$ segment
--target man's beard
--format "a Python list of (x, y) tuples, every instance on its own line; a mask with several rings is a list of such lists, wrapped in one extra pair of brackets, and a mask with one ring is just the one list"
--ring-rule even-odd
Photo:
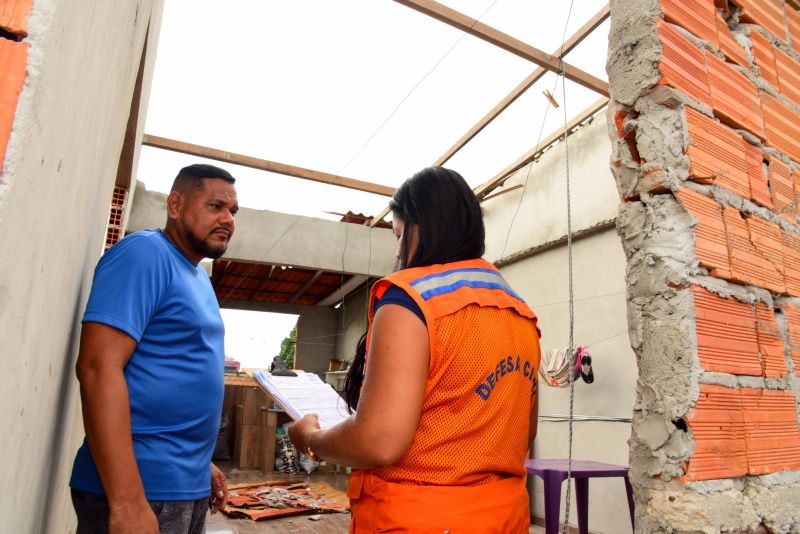
[(192, 247), (194, 251), (206, 258), (215, 259), (220, 258), (225, 252), (227, 248), (227, 242), (224, 243), (218, 246), (212, 246), (206, 241), (200, 238), (189, 229), (185, 229), (185, 237), (189, 245)]

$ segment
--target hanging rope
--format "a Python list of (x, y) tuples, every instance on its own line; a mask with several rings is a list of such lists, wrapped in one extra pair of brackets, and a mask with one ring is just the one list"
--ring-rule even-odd
[[(574, 354), (574, 308), (573, 273), (571, 202), (568, 137), (568, 121), (566, 99), (566, 80), (563, 60), (559, 60), (561, 68), (563, 110), (564, 120), (564, 135), (566, 182), (567, 214), (567, 234), (569, 305), (569, 355)], [(568, 461), (566, 507), (562, 534), (567, 534), (571, 500), (571, 490), (573, 443), (574, 397), (575, 367), (571, 365), (569, 376), (569, 411), (568, 434)], [(570, 12), (572, 7), (571, 3)]]

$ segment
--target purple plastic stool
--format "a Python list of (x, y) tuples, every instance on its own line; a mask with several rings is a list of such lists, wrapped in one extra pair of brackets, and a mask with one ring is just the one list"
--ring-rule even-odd
[[(625, 483), (632, 528), (634, 524), (634, 505), (632, 488), (629, 481), (627, 467), (591, 461), (573, 460), (571, 476), (574, 480), (579, 534), (588, 534), (588, 493), (589, 479), (596, 477), (622, 477)], [(525, 463), (528, 473), (540, 476), (544, 483), (544, 501), (546, 534), (558, 534), (559, 526), (560, 502), (562, 482), (567, 478), (568, 468), (568, 460), (556, 459), (528, 459)]]

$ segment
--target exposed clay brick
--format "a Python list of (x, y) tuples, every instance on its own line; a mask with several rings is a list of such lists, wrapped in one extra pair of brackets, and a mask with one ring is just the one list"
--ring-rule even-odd
[(695, 244), (696, 252), (700, 265), (713, 271), (714, 276), (730, 279), (731, 275), (729, 252), (725, 227), (722, 217), (722, 210), (720, 205), (710, 198), (688, 189), (683, 188), (676, 194), (683, 205), (698, 222), (695, 232)]
[(779, 49), (775, 49), (774, 54), (777, 71), (779, 87), (780, 92), (795, 104), (800, 105), (800, 65), (787, 54)]
[(792, 48), (795, 52), (800, 53), (800, 13), (794, 9), (787, 5), (784, 10), (785, 12), (787, 27), (789, 31), (791, 44)]
[(705, 64), (705, 53), (668, 24), (658, 20), (657, 25), (662, 44), (662, 56), (659, 65), (659, 70), (662, 76), (660, 84), (667, 85), (682, 91), (697, 101), (707, 104), (711, 102), (708, 79)]
[(718, 35), (719, 49), (726, 57), (731, 62), (746, 68), (749, 68), (748, 60), (743, 47), (736, 39), (724, 19), (719, 12), (715, 11), (715, 17)]
[(16, 110), (18, 98), (22, 88), (26, 74), (28, 44), (0, 38), (0, 79), (2, 83), (0, 87), (0, 175), (2, 171), (5, 153), (11, 131)]
[(788, 335), (791, 349), (790, 353), (794, 368), (794, 374), (800, 377), (800, 308), (788, 305), (783, 305), (782, 308), (788, 323)]
[(789, 213), (793, 212), (793, 200), (794, 194), (793, 181), (790, 169), (788, 165), (782, 161), (774, 157), (768, 157), (769, 167), (768, 176), (774, 208), (785, 213)]
[(724, 122), (729, 125), (747, 130), (761, 138), (765, 136), (762, 114), (757, 88), (749, 79), (730, 65), (712, 54), (707, 54), (708, 76), (712, 106), (716, 115)]
[(767, 93), (761, 92), (761, 98), (766, 134), (766, 143), (787, 155), (796, 161), (800, 161), (800, 114)]
[(690, 174), (693, 180), (704, 183), (712, 183), (725, 188), (744, 198), (750, 198), (750, 188), (744, 139), (731, 129), (690, 108), (686, 108), (689, 138), (691, 142), (687, 150), (690, 161)]
[(764, 376), (769, 377), (782, 377), (787, 375), (787, 368), (784, 353), (784, 343), (779, 326), (775, 319), (774, 311), (761, 303), (756, 303), (756, 316), (758, 344)]
[(798, 431), (795, 397), (791, 392), (787, 391), (741, 388), (740, 392), (742, 399), (743, 415), (747, 454), (748, 474), (757, 475), (772, 473), (780, 471), (800, 469), (800, 431)]
[(784, 276), (786, 287), (786, 292), (791, 296), (800, 297), (800, 235), (783, 231), (782, 234), (782, 240), (784, 255)]
[(709, 371), (722, 372), (743, 375), (762, 376), (762, 368), (759, 358), (759, 351), (754, 307), (731, 298), (726, 299), (713, 294), (698, 286), (692, 286), (695, 301), (698, 356), (702, 367)]
[(748, 173), (750, 192), (750, 199), (762, 206), (772, 209), (773, 205), (765, 168), (763, 151), (757, 147), (745, 142), (745, 154), (747, 162)]
[(0, 28), (20, 37), (27, 37), (27, 20), (31, 12), (32, 4), (32, 0), (3, 0), (0, 4)]
[(734, 3), (743, 9), (739, 17), (744, 22), (756, 24), (761, 26), (774, 36), (785, 42), (787, 41), (787, 34), (785, 26), (782, 0), (738, 0)]
[(783, 244), (782, 241), (782, 231), (778, 225), (755, 216), (750, 216), (745, 219), (750, 235), (750, 241), (760, 254), (773, 264), (778, 272), (784, 274)]
[(714, 5), (712, 0), (699, 0), (688, 2), (677, 0), (662, 0), (661, 5), (665, 19), (682, 27), (697, 37), (710, 42), (716, 48), (718, 47)]
[(785, 292), (785, 286), (783, 274), (752, 243), (748, 226), (737, 209), (726, 205), (723, 209), (723, 215), (729, 247), (731, 264), (732, 278), (736, 282), (758, 286), (781, 294)]
[(739, 390), (715, 385), (701, 384), (699, 397), (695, 406), (686, 417), (686, 421), (694, 436), (695, 442), (695, 452), (689, 462), (684, 480), (691, 481), (739, 477), (747, 474), (747, 457), (742, 400)]
[(755, 60), (756, 65), (759, 69), (760, 77), (777, 89), (779, 85), (773, 49), (769, 40), (763, 35), (755, 29), (751, 27), (750, 40), (752, 45), (751, 49)]

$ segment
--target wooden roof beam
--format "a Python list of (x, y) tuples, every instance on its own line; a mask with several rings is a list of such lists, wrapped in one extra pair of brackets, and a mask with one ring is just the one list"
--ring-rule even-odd
[(399, 3), (461, 30), (536, 64), (548, 70), (558, 73), (564, 72), (566, 78), (604, 96), (609, 97), (609, 87), (608, 83), (582, 70), (563, 62), (559, 59), (479, 21), (432, 0), (393, 0)]
[[(441, 156), (432, 165), (439, 166), (443, 165), (524, 93), (528, 89), (539, 80), (549, 71), (545, 68), (539, 67), (528, 76), (481, 119)], [(601, 9), (574, 34), (565, 41), (563, 46), (553, 53), (553, 57), (562, 58), (574, 49), (610, 16), (610, 6), (607, 4)]]
[[(508, 166), (494, 177), (475, 189), (475, 193), (479, 198), (487, 194), (497, 187), (501, 185), (515, 172), (540, 156), (543, 151), (560, 140), (564, 138), (564, 127), (549, 136), (513, 163)], [(567, 123), (566, 130), (571, 133), (572, 130), (602, 109), (608, 104), (609, 98), (603, 97), (592, 104), (577, 115)]]
[(324, 272), (323, 270), (317, 270), (310, 279), (305, 282), (289, 299), (288, 304), (293, 304), (313, 285)]
[[(549, 70), (539, 67), (527, 77), (483, 117), (440, 157), (431, 165), (442, 166), (506, 109), (528, 89), (542, 77)], [(602, 8), (577, 31), (565, 41), (563, 46), (552, 54), (560, 59), (576, 48), (593, 31), (609, 18), (611, 5), (607, 4)], [(385, 208), (368, 223), (372, 227), (376, 226), (389, 212), (389, 208)]]
[(274, 173), (362, 191), (379, 195), (391, 197), (395, 188), (387, 186), (299, 167), (244, 155), (156, 136), (145, 134), (142, 143), (144, 145), (247, 167)]

